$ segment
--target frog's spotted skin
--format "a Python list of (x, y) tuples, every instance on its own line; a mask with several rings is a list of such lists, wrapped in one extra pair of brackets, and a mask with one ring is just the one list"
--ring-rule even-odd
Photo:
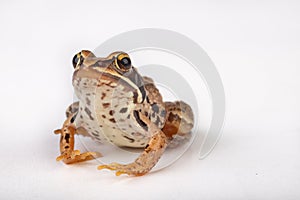
[(74, 150), (74, 132), (87, 135), (101, 142), (109, 142), (118, 146), (122, 146), (136, 148), (144, 148), (144, 151), (133, 163), (125, 165), (115, 163), (99, 166), (98, 169), (105, 169), (116, 170), (118, 175), (125, 173), (126, 174), (138, 176), (149, 172), (158, 161), (170, 141), (175, 141), (177, 136), (188, 138), (193, 127), (193, 113), (191, 108), (185, 103), (181, 101), (171, 102), (163, 102), (162, 97), (151, 78), (147, 77), (142, 77), (132, 65), (129, 56), (123, 52), (115, 52), (111, 54), (106, 58), (97, 58), (89, 51), (82, 51), (74, 57), (73, 62), (75, 70), (73, 76), (73, 85), (79, 101), (72, 104), (66, 111), (67, 119), (64, 124), (62, 129), (56, 131), (57, 134), (61, 134), (61, 140), (60, 144), (61, 154), (58, 158), (66, 163), (71, 163), (83, 161), (88, 159), (96, 153), (90, 152), (80, 154), (78, 150)]

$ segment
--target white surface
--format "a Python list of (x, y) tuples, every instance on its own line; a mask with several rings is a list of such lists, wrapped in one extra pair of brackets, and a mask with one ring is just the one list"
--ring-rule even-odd
[[(0, 158), (0, 199), (164, 199), (182, 199), (187, 197), (194, 199), (300, 199), (300, 175), (300, 109), (299, 52), (300, 40), (300, 4), (296, 1), (265, 1), (257, 3), (235, 1), (202, 3), (195, 1), (183, 1), (179, 4), (172, 1), (109, 1), (84, 3), (83, 1), (57, 2), (28, 1), (20, 2), (0, 2), (0, 22), (1, 26), (0, 39), (1, 106), (0, 119), (1, 123)], [(204, 160), (197, 160), (197, 146), (190, 149), (182, 158), (169, 168), (140, 178), (116, 177), (110, 171), (97, 171), (95, 165), (91, 163), (69, 166), (54, 162), (58, 153), (58, 137), (52, 133), (53, 129), (60, 127), (64, 117), (63, 112), (72, 99), (71, 75), (72, 69), (70, 61), (74, 53), (84, 48), (93, 49), (100, 43), (111, 36), (121, 32), (144, 27), (166, 28), (185, 34), (200, 44), (214, 61), (224, 82), (227, 98), (227, 119), (222, 138), (212, 153)]]

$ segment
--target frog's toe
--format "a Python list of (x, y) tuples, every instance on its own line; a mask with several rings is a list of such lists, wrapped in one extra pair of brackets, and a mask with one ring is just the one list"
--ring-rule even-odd
[(115, 171), (121, 170), (124, 166), (124, 165), (116, 163), (110, 163), (112, 164), (105, 165), (101, 165), (96, 168), (99, 170), (105, 169), (112, 170), (117, 170)]
[(67, 164), (71, 164), (86, 161), (91, 160), (102, 156), (101, 153), (97, 152), (90, 152), (80, 153), (80, 151), (78, 150), (73, 150), (69, 155), (69, 153), (61, 155), (56, 158), (57, 161), (63, 160), (63, 162)]
[(112, 163), (107, 165), (102, 165), (98, 166), (98, 170), (106, 169), (114, 171), (116, 171), (116, 176), (121, 176), (119, 175), (125, 174), (133, 176), (141, 176), (147, 173), (149, 171), (142, 170), (138, 170), (138, 168), (132, 164), (125, 165), (116, 163)]

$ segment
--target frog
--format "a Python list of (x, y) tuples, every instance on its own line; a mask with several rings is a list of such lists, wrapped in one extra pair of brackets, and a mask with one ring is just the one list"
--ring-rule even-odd
[(156, 86), (152, 78), (140, 74), (137, 68), (133, 66), (131, 59), (127, 53), (122, 51), (117, 51), (112, 53), (106, 57), (96, 57), (94, 53), (88, 50), (82, 50), (73, 57), (72, 62), (74, 70), (72, 80), (72, 84), (78, 100), (70, 105), (66, 111), (66, 119), (61, 127), (53, 132), (60, 135), (60, 154), (55, 160), (62, 161), (67, 164), (77, 163), (94, 159), (103, 155), (98, 152), (86, 152), (82, 153), (74, 148), (75, 134), (91, 137), (100, 143), (110, 143), (119, 147), (139, 149), (142, 151), (136, 159), (131, 163), (126, 164), (118, 163), (103, 164), (97, 167), (99, 170), (106, 169), (115, 171), (116, 175), (126, 174), (130, 176), (141, 176), (147, 174), (157, 163), (167, 148), (172, 142), (179, 138), (179, 142), (190, 138), (194, 124), (194, 116), (192, 108), (188, 104), (183, 101), (178, 100), (174, 101), (163, 101), (163, 98), (159, 90)]

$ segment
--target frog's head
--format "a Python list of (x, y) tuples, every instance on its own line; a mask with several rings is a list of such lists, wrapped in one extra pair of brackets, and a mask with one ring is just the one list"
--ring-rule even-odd
[[(112, 86), (110, 87), (114, 88), (121, 85), (125, 92), (133, 92), (134, 102), (140, 103), (144, 101), (146, 96), (146, 92), (144, 86), (143, 79), (136, 69), (132, 65), (131, 60), (128, 54), (124, 52), (114, 52), (105, 58), (99, 58), (94, 55), (91, 51), (83, 50), (75, 55), (72, 61), (74, 69), (73, 80), (73, 84), (76, 90), (93, 89), (97, 88), (101, 90), (101, 85)], [(82, 79), (84, 81), (83, 85), (79, 85)]]

